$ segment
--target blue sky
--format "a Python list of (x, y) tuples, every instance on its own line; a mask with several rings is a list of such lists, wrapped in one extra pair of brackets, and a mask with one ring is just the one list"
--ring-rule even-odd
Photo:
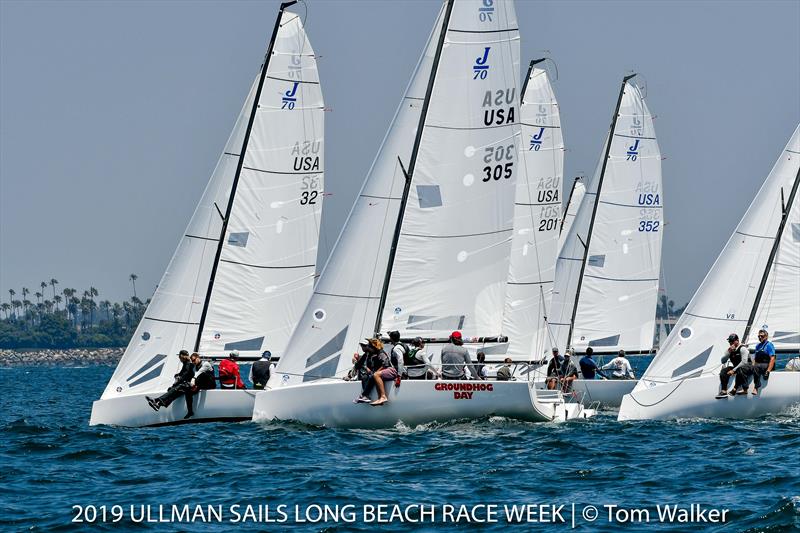
[[(273, 1), (22, 2), (0, 1), (0, 297), (7, 297), (7, 288), (37, 288), (40, 281), (58, 277), (62, 287), (98, 287), (102, 298), (120, 299), (130, 295), (129, 273), (138, 273), (140, 294), (152, 291), (171, 256), (220, 153), (266, 48), (278, 3)], [(665, 227), (663, 270), (668, 293), (680, 304), (692, 295), (749, 203), (800, 119), (800, 2), (790, 1), (561, 1), (522, 1), (518, 1), (523, 63), (546, 52), (557, 61), (559, 77), (554, 87), (560, 102), (566, 146), (565, 178), (593, 171), (611, 116), (621, 77), (631, 69), (643, 73), (664, 157)], [(326, 192), (322, 257), (326, 257), (370, 165), (441, 5), (435, 0), (380, 2), (307, 0), (307, 31), (318, 55), (326, 105)]]

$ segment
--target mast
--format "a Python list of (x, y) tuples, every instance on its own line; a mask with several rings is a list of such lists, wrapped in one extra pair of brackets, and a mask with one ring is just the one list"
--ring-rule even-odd
[(271, 38), (267, 49), (253, 103), (243, 141), (225, 213), (223, 219), (219, 240), (212, 268), (194, 347), (194, 351), (198, 351), (211, 297), (213, 291), (215, 278), (235, 197), (251, 132), (259, 105), (260, 98), (266, 75), (283, 12), (287, 8), (295, 4), (298, 0), (289, 0), (281, 4), (278, 13)]
[(541, 58), (530, 61), (526, 76), (521, 89), (521, 103), (524, 103), (524, 97), (527, 86), (530, 79), (533, 68), (536, 64), (543, 62), (547, 60), (547, 58)]
[(453, 7), (454, 0), (447, 0), (442, 27), (434, 57), (428, 83), (410, 159), (408, 171), (403, 168), (402, 162), (397, 158), (405, 177), (405, 183), (400, 205), (382, 289), (374, 329), (375, 335), (379, 336), (383, 312), (388, 292), (390, 280), (399, 240), (405, 211), (407, 204), (425, 122), (440, 59)]
[(764, 292), (771, 268), (780, 245), (781, 238), (793, 204), (795, 200), (800, 182), (800, 170), (799, 168), (787, 202), (784, 205), (783, 198), (783, 189), (781, 189), (781, 200), (782, 214), (781, 219), (760, 283), (745, 329), (742, 339), (742, 344), (746, 344)]
[(564, 224), (569, 208), (571, 204), (574, 192), (578, 182), (581, 180), (581, 176), (575, 176), (570, 192), (561, 221), (559, 229), (559, 234), (563, 232), (563, 228)]
[(565, 349), (571, 346), (575, 320), (577, 311), (581, 288), (587, 260), (594, 224), (599, 203), (599, 199), (601, 191), (616, 125), (626, 84), (629, 80), (637, 75), (634, 73), (623, 78), (615, 110), (612, 121), (600, 175), (595, 195), (595, 199), (590, 220), (590, 222), (584, 245), (584, 251), (572, 313), (568, 335)]

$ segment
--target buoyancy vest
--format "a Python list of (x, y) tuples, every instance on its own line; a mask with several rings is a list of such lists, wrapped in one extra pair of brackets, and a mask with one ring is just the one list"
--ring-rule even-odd
[(271, 363), (267, 360), (259, 360), (254, 362), (252, 366), (252, 377), (254, 385), (259, 385), (264, 386), (268, 381), (270, 377), (270, 369)]

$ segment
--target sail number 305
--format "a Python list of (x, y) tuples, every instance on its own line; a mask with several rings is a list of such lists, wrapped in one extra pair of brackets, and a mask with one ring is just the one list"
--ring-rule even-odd
[(514, 143), (504, 146), (486, 147), (483, 159), (487, 166), (483, 167), (483, 171), (485, 175), (481, 181), (489, 183), (492, 179), (498, 181), (501, 179), (509, 179), (513, 174), (513, 162), (515, 147)]

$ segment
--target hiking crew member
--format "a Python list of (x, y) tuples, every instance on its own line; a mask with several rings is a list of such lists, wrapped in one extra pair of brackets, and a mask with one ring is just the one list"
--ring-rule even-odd
[(442, 378), (448, 380), (466, 380), (466, 369), (468, 368), (471, 374), (476, 379), (480, 379), (480, 375), (473, 365), (471, 359), (469, 352), (463, 345), (462, 335), (460, 331), (453, 331), (449, 337), (450, 343), (444, 346), (441, 351), (442, 369)]
[(755, 347), (753, 371), (754, 389), (753, 394), (757, 395), (762, 386), (761, 379), (763, 375), (764, 380), (768, 380), (770, 373), (774, 368), (776, 359), (776, 352), (773, 343), (768, 340), (768, 334), (766, 330), (762, 329), (758, 332), (759, 343)]
[[(734, 332), (728, 336), (729, 347), (721, 359), (723, 366), (719, 373), (720, 383), (719, 391), (715, 398), (720, 399), (726, 398), (728, 394), (734, 395), (739, 387), (746, 391), (749, 376), (752, 372), (752, 368), (749, 351), (745, 346), (741, 345), (738, 335)], [(733, 389), (728, 393), (728, 386), (730, 377), (735, 375), (735, 380)]]
[(431, 357), (425, 350), (425, 345), (422, 338), (416, 337), (412, 342), (412, 346), (404, 357), (404, 366), (406, 374), (402, 377), (409, 379), (435, 379), (438, 374), (432, 364)]
[(238, 351), (234, 350), (229, 353), (229, 358), (221, 361), (219, 364), (219, 374), (220, 388), (225, 389), (247, 389), (241, 378), (239, 365), (235, 362), (239, 355)]
[(635, 379), (634, 373), (629, 361), (626, 359), (624, 350), (619, 350), (618, 357), (614, 358), (607, 364), (601, 367), (600, 370), (605, 370), (612, 369), (611, 379)]
[(252, 364), (249, 375), (249, 379), (253, 385), (253, 389), (263, 390), (265, 387), (271, 375), (271, 351), (265, 350), (262, 354), (260, 359)]
[(198, 353), (193, 353), (191, 356), (191, 361), (195, 368), (195, 374), (191, 381), (191, 384), (194, 392), (201, 390), (216, 389), (216, 380), (213, 367), (211, 363), (203, 360)]
[(187, 350), (181, 350), (178, 355), (182, 365), (180, 371), (174, 375), (175, 379), (173, 385), (169, 387), (165, 394), (155, 399), (145, 395), (146, 400), (150, 407), (157, 411), (162, 407), (167, 407), (176, 399), (181, 395), (185, 396), (187, 411), (187, 415), (183, 418), (189, 418), (193, 415), (191, 385), (191, 381), (194, 376), (195, 370), (194, 365), (191, 363), (189, 354)]
[(381, 340), (374, 338), (366, 339), (359, 343), (363, 353), (360, 356), (357, 352), (353, 358), (355, 374), (362, 383), (362, 390), (360, 396), (354, 400), (354, 403), (371, 403), (370, 395), (375, 385), (374, 376), (375, 372), (387, 366), (391, 366), (390, 357), (383, 351), (384, 346)]
[(593, 348), (587, 346), (585, 356), (579, 360), (580, 369), (583, 379), (589, 380), (593, 380), (598, 372), (599, 368), (595, 361), (592, 358), (593, 352)]

